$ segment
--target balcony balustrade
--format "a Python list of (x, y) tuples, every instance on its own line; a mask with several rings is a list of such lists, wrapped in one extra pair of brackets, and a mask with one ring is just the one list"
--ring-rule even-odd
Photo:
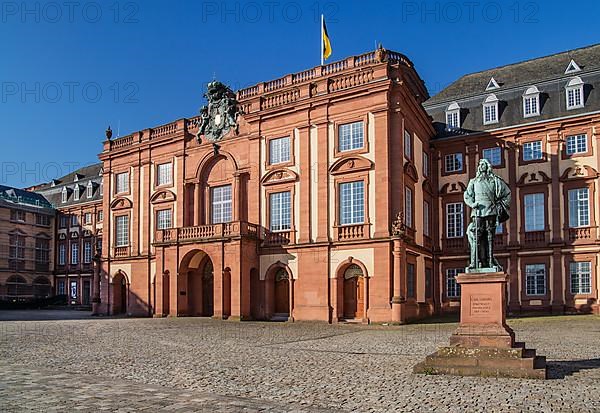
[(592, 228), (590, 227), (582, 227), (580, 228), (569, 228), (568, 231), (568, 237), (570, 241), (591, 240), (592, 238)]
[(359, 224), (355, 225), (345, 225), (337, 227), (337, 241), (345, 241), (358, 240), (365, 239), (368, 233), (368, 227), (364, 224)]
[(235, 222), (203, 225), (191, 227), (174, 228), (162, 230), (158, 230), (155, 235), (155, 244), (173, 244), (183, 242), (205, 242), (234, 237), (239, 237), (243, 236), (253, 238), (259, 238), (259, 228), (257, 225), (239, 221)]

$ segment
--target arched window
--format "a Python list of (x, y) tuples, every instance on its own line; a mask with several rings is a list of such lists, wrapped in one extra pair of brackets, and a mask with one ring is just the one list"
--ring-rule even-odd
[(460, 118), (460, 107), (457, 102), (452, 102), (448, 107), (446, 111), (446, 123), (448, 128), (460, 128), (461, 119)]
[(346, 279), (350, 279), (356, 277), (361, 277), (364, 275), (362, 270), (361, 267), (356, 264), (352, 264), (345, 270), (344, 274), (344, 278)]
[(484, 125), (498, 123), (498, 99), (495, 94), (489, 94), (486, 98), (483, 104), (483, 121)]
[(35, 279), (33, 283), (33, 296), (36, 298), (48, 298), (51, 294), (51, 284), (48, 278), (40, 276)]
[(80, 189), (79, 185), (75, 185), (74, 190), (74, 199), (75, 201), (79, 201), (80, 197)]
[(569, 81), (565, 87), (566, 98), (566, 102), (567, 110), (570, 110), (584, 107), (584, 91), (583, 89), (584, 83), (581, 78), (577, 76), (573, 78)]
[(13, 275), (6, 280), (7, 296), (16, 298), (31, 294), (31, 286), (28, 285), (26, 280), (22, 277), (18, 275)]
[(532, 86), (527, 89), (523, 95), (523, 113), (524, 117), (529, 117), (536, 116), (540, 114), (540, 105), (539, 98), (540, 92), (536, 86)]
[(61, 195), (62, 199), (62, 203), (66, 203), (68, 199), (68, 191), (66, 187), (63, 187)]
[(289, 276), (285, 268), (279, 268), (276, 273), (275, 276), (275, 282), (279, 282), (279, 281), (288, 279), (289, 277)]
[(93, 185), (92, 181), (89, 181), (87, 185), (87, 198), (92, 198), (93, 194)]

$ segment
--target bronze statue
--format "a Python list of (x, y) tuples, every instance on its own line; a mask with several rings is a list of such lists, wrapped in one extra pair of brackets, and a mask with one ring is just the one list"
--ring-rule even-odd
[(470, 263), (465, 272), (492, 272), (503, 271), (493, 254), (493, 244), (497, 226), (509, 219), (509, 213), (511, 194), (510, 188), (500, 177), (494, 174), (492, 166), (487, 159), (481, 159), (478, 165), (476, 177), (470, 180), (464, 195), (464, 200), (467, 205), (472, 208), (471, 221), (467, 229), (467, 235), (470, 246)]

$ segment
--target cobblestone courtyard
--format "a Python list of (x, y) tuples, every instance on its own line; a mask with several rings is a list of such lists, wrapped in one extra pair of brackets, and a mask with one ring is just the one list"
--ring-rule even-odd
[(195, 318), (165, 319), (105, 319), (0, 321), (0, 411), (14, 412), (89, 411), (251, 412), (258, 411), (288, 412), (329, 411), (396, 411), (437, 412), (492, 411), (496, 412), (545, 411), (581, 412), (600, 411), (600, 318), (591, 316), (510, 320), (518, 338), (548, 357), (550, 381), (417, 376), (411, 373), (412, 366), (447, 341), (456, 323), (420, 324), (395, 327), (377, 326), (222, 322)]

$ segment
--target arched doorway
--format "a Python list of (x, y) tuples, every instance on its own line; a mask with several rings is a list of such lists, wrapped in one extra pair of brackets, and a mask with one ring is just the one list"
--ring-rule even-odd
[[(214, 268), (211, 259), (203, 251), (197, 251), (187, 263), (187, 272), (181, 272), (187, 275), (187, 310), (182, 313), (192, 316), (211, 317), (214, 313)], [(181, 299), (186, 297), (180, 295)]]
[(127, 280), (123, 272), (119, 271), (113, 278), (112, 288), (113, 290), (113, 309), (112, 314), (114, 315), (123, 314), (127, 313)]
[(7, 279), (6, 284), (6, 289), (8, 298), (12, 301), (19, 301), (26, 300), (27, 296), (31, 296), (32, 291), (32, 287), (28, 285), (26, 280), (22, 277), (18, 275), (12, 275)]
[(275, 274), (274, 285), (274, 317), (289, 317), (290, 309), (289, 303), (290, 299), (289, 288), (289, 276), (287, 272), (284, 268), (279, 268)]
[(263, 298), (264, 294), (261, 293), (261, 283), (259, 273), (255, 267), (250, 270), (250, 297), (251, 317), (255, 320), (259, 320), (264, 318), (264, 309)]
[(33, 282), (33, 296), (37, 299), (42, 298), (46, 298), (50, 297), (52, 288), (51, 289), (51, 284), (47, 277), (39, 276)]
[(361, 267), (355, 264), (350, 264), (345, 270), (343, 274), (343, 317), (346, 319), (350, 319), (363, 318), (365, 305), (364, 289), (364, 275)]

